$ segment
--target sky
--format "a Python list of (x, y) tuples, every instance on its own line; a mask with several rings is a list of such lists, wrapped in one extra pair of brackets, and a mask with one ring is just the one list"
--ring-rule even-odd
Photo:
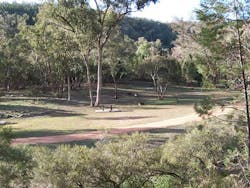
[[(145, 18), (165, 23), (173, 21), (177, 19), (189, 20), (193, 20), (195, 19), (195, 15), (192, 11), (196, 8), (198, 8), (200, 0), (160, 0), (159, 2), (155, 4), (151, 3), (150, 5), (146, 7), (142, 10), (132, 14), (131, 16), (136, 17)], [(0, 2), (6, 1), (9, 2), (19, 2), (17, 3), (26, 2), (41, 2), (44, 0), (0, 0)]]
[(177, 19), (190, 20), (194, 20), (195, 18), (194, 9), (199, 7), (200, 0), (159, 0), (161, 1), (155, 4), (151, 3), (150, 6), (146, 7), (141, 11), (135, 13), (131, 16), (140, 17), (141, 17), (163, 22), (170, 22)]

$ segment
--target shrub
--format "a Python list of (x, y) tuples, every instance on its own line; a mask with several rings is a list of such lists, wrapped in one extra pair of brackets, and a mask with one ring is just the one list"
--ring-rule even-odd
[[(214, 126), (206, 127), (200, 130), (198, 129), (194, 129), (189, 133), (173, 141), (166, 143), (164, 147), (162, 159), (162, 164), (171, 169), (173, 173), (178, 174), (180, 182), (185, 185), (190, 185), (198, 187), (223, 187), (225, 182), (225, 178), (229, 178), (230, 175), (239, 170), (238, 165), (237, 166), (238, 161), (234, 154), (235, 152), (243, 154), (241, 150), (241, 140), (237, 135), (236, 131), (232, 127), (228, 127), (216, 125)], [(227, 163), (226, 160), (231, 162)]]
[(11, 147), (10, 143), (13, 136), (11, 129), (7, 128), (1, 128), (0, 131), (0, 141), (1, 139), (0, 146), (0, 187), (8, 188), (9, 187), (28, 187), (32, 178), (32, 171), (33, 165), (31, 155), (28, 149), (24, 147), (22, 148), (15, 147)]

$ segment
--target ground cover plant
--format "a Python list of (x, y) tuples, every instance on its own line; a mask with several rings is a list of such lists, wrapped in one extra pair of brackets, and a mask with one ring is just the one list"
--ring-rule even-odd
[(0, 187), (7, 188), (18, 187), (22, 188), (35, 187), (71, 188), (78, 187), (96, 188), (183, 187), (250, 187), (250, 126), (249, 97), (250, 23), (250, 0), (202, 0), (199, 7), (195, 12), (197, 16), (197, 22), (179, 20), (166, 24), (141, 19), (125, 18), (130, 13), (143, 8), (158, 0), (59, 0), (45, 2), (37, 5), (12, 3), (0, 3)]

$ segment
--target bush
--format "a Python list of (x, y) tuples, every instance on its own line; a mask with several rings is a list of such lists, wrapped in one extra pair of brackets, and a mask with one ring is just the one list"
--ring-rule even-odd
[(233, 125), (217, 125), (201, 126), (192, 130), (185, 135), (181, 135), (175, 139), (167, 141), (165, 145), (161, 147), (153, 147), (150, 143), (148, 137), (142, 134), (137, 133), (130, 136), (123, 136), (105, 143), (97, 143), (95, 148), (90, 148), (79, 146), (61, 145), (55, 149), (51, 149), (44, 147), (33, 147), (29, 149), (23, 148), (14, 148), (10, 146), (10, 141), (11, 135), (9, 129), (2, 132), (5, 136), (0, 146), (0, 183), (1, 187), (21, 187), (72, 188), (76, 187), (93, 188), (151, 188), (183, 187), (187, 186), (194, 187), (247, 187), (249, 182), (250, 172), (247, 166), (247, 157), (244, 144), (244, 135), (238, 133)]
[(95, 148), (90, 149), (82, 146), (76, 146), (72, 147), (65, 145), (60, 146), (54, 151), (44, 147), (34, 148), (33, 153), (34, 153), (33, 158), (37, 165), (34, 171), (35, 177), (32, 184), (33, 187), (39, 186), (46, 187), (70, 188), (73, 187), (98, 187), (111, 188), (122, 187), (127, 188), (146, 187), (152, 184), (152, 177), (156, 175), (159, 172), (153, 170), (158, 163), (159, 165), (160, 153), (150, 147), (149, 146), (147, 138), (143, 135), (137, 134), (131, 135), (133, 136), (119, 138), (119, 141), (114, 141), (104, 144), (98, 143)]
[(36, 186), (45, 187), (57, 187), (61, 188), (62, 187), (66, 188), (77, 187), (84, 187), (86, 180), (88, 176), (86, 173), (88, 166), (90, 158), (89, 157), (89, 149), (85, 147), (81, 146), (77, 146), (71, 147), (68, 145), (61, 145), (53, 151), (44, 147), (33, 148), (33, 159), (36, 163), (36, 167), (34, 169), (34, 179), (32, 183), (32, 187), (38, 187)]
[(236, 132), (232, 127), (228, 127), (216, 125), (216, 126), (205, 127), (201, 130), (195, 129), (189, 133), (184, 136), (182, 136), (175, 140), (167, 143), (164, 147), (162, 159), (162, 163), (167, 167), (172, 167), (172, 172), (179, 175), (179, 182), (185, 185), (191, 185), (197, 187), (225, 187), (225, 178), (229, 178), (230, 175), (239, 169), (237, 164), (238, 160), (233, 153), (243, 153), (240, 151), (241, 145), (241, 139), (239, 139)]
[(91, 169), (90, 173), (93, 181), (92, 184), (93, 187), (127, 187), (125, 188), (134, 187), (144, 187), (148, 186), (152, 184), (152, 177), (156, 175), (158, 172), (154, 170), (159, 163), (160, 158), (160, 154), (157, 149), (154, 149), (149, 146), (147, 137), (145, 135), (137, 134), (133, 134), (132, 136), (120, 138), (118, 142), (111, 142), (105, 145), (101, 144), (97, 144), (96, 148), (92, 150), (91, 157)]
[(31, 155), (28, 149), (26, 148), (11, 147), (10, 143), (13, 136), (11, 129), (7, 128), (1, 128), (0, 133), (0, 137), (1, 141), (0, 144), (0, 187), (8, 188), (9, 187), (28, 187), (32, 178), (32, 171), (33, 165)]

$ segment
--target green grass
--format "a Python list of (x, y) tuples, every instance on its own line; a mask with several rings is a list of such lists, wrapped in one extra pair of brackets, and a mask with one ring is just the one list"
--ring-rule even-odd
[[(167, 96), (162, 100), (157, 100), (157, 96), (153, 88), (151, 83), (132, 83), (128, 85), (119, 85), (119, 100), (112, 99), (114, 92), (112, 85), (107, 85), (103, 90), (103, 104), (113, 104), (114, 108), (119, 108), (123, 112), (115, 113), (95, 113), (95, 108), (90, 108), (88, 105), (87, 89), (73, 91), (72, 96), (73, 100), (69, 102), (65, 99), (59, 99), (52, 96), (38, 96), (34, 97), (25, 95), (28, 91), (15, 92), (13, 96), (7, 95), (0, 97), (0, 114), (12, 116), (6, 120), (13, 129), (18, 138), (40, 136), (62, 135), (76, 133), (81, 133), (96, 130), (105, 130), (140, 124), (164, 120), (165, 119), (183, 116), (192, 112), (194, 103), (198, 102), (207, 96), (210, 95), (218, 101), (222, 102), (229, 101), (233, 99), (232, 95), (236, 95), (236, 93), (232, 93), (217, 89), (215, 90), (203, 91), (199, 88), (190, 87), (172, 86), (168, 87)], [(146, 105), (138, 106), (138, 101), (142, 101)], [(139, 94), (139, 97), (134, 97), (134, 93)]]

